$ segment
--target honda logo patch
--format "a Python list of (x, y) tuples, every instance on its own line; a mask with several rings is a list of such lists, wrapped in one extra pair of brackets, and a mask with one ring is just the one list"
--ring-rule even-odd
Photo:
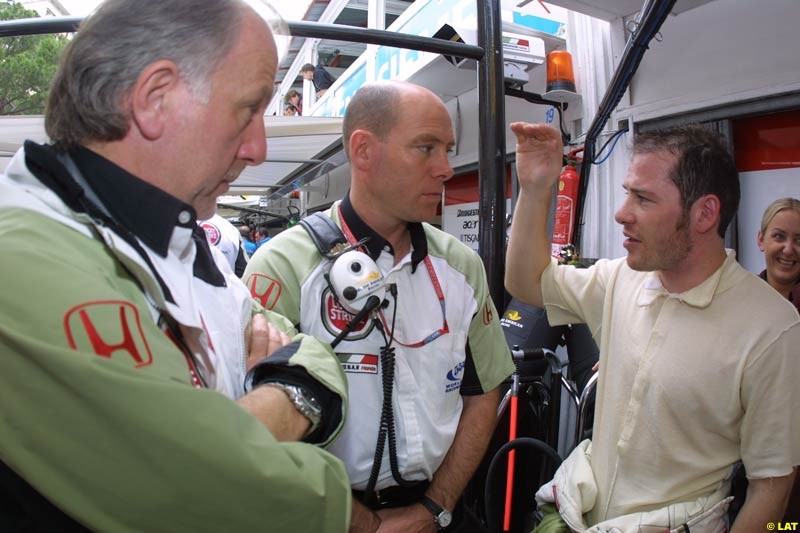
[(488, 301), (484, 306), (483, 313), (483, 321), (484, 325), (488, 325), (492, 322), (494, 315), (493, 310), (491, 305)]
[(152, 364), (152, 355), (142, 329), (138, 309), (130, 302), (113, 300), (82, 303), (72, 308), (66, 313), (63, 323), (68, 342), (71, 348), (79, 351), (92, 352), (104, 358), (114, 358), (126, 357), (133, 361), (135, 369)]
[(271, 310), (275, 307), (282, 292), (282, 284), (277, 280), (268, 276), (260, 274), (251, 274), (248, 278), (246, 284), (253, 298), (257, 300), (266, 310)]

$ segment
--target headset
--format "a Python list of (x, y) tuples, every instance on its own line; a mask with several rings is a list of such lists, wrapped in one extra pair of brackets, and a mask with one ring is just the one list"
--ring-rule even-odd
[(383, 276), (374, 260), (366, 254), (355, 249), (359, 243), (341, 252), (334, 258), (329, 270), (324, 276), (336, 302), (354, 316), (331, 343), (333, 349), (354, 328), (384, 303), (386, 292), (386, 284)]
[(396, 306), (397, 289), (395, 284), (388, 284), (374, 260), (368, 255), (359, 250), (369, 237), (351, 244), (329, 216), (318, 211), (300, 221), (300, 225), (307, 231), (320, 253), (329, 260), (330, 265), (323, 275), (336, 302), (354, 316), (330, 344), (333, 349), (359, 324), (369, 317), (383, 336), (385, 344), (380, 350), (381, 354), (383, 400), (375, 453), (372, 470), (364, 492), (364, 503), (369, 504), (375, 494), (374, 490), (380, 470), (385, 446), (388, 440), (391, 472), (399, 486), (407, 487), (417, 484), (403, 479), (399, 471), (397, 458), (394, 417), (392, 402), (395, 350), (392, 346), (394, 326), (388, 337), (376, 312), (382, 307), (388, 307), (387, 291), (393, 295)]

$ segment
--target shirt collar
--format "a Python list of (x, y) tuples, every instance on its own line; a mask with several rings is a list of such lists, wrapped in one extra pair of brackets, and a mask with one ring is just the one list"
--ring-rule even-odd
[(641, 306), (648, 306), (661, 297), (674, 298), (693, 307), (704, 308), (711, 304), (724, 272), (735, 259), (735, 253), (731, 250), (726, 250), (726, 260), (717, 270), (697, 286), (680, 293), (669, 293), (663, 286), (657, 272), (647, 272), (637, 299), (637, 304)]
[[(364, 246), (369, 256), (376, 261), (385, 247), (389, 247), (389, 252), (394, 256), (394, 251), (390, 243), (368, 226), (356, 212), (350, 200), (348, 191), (340, 205), (342, 217), (344, 221), (357, 241), (368, 238)], [(411, 259), (412, 267), (412, 274), (416, 269), (417, 265), (424, 260), (427, 255), (427, 241), (423, 225), (418, 222), (408, 222), (407, 226), (411, 237), (412, 251)]]
[(84, 147), (79, 147), (69, 153), (85, 179), (103, 203), (106, 208), (119, 223), (133, 233), (145, 244), (162, 257), (166, 257), (175, 226), (192, 229), (197, 228), (196, 213), (192, 207), (154, 186), (138, 178), (96, 153)]

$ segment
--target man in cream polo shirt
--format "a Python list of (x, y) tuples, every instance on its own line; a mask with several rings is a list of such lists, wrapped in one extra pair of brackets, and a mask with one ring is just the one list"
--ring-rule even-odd
[(800, 401), (794, 382), (800, 373), (800, 321), (790, 304), (767, 285), (737, 264), (734, 252), (724, 248), (723, 235), (740, 202), (738, 177), (733, 160), (714, 134), (697, 126), (643, 134), (635, 140), (632, 160), (624, 186), (627, 196), (614, 218), (623, 228), (627, 258), (600, 261), (588, 270), (558, 265), (551, 259), (546, 224), (552, 188), (560, 171), (563, 150), (558, 132), (546, 126), (516, 123), (518, 166), (521, 190), (510, 235), (506, 279), (507, 289), (520, 300), (545, 307), (552, 324), (586, 322), (600, 346), (601, 354), (593, 440), (582, 443), (565, 461), (551, 482), (536, 493), (539, 502), (557, 504), (540, 530), (609, 531), (675, 530), (710, 532), (727, 531), (726, 515), (732, 470), (741, 459), (750, 478), (746, 501), (730, 530), (737, 533), (763, 530), (768, 522), (779, 522), (795, 475), (792, 467), (800, 462), (800, 424), (791, 411)]

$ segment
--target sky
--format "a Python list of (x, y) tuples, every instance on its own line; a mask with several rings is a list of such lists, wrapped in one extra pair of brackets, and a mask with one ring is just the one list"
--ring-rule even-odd
[[(272, 6), (281, 15), (284, 20), (301, 20), (312, 0), (267, 0)], [(60, 0), (61, 4), (68, 10), (71, 16), (85, 16), (90, 14), (103, 0)], [(276, 42), (278, 49), (279, 58), (283, 58), (289, 46), (289, 38), (276, 36)], [(261, 0), (245, 0), (245, 1), (258, 3)]]
[[(301, 20), (311, 0), (269, 0), (271, 4), (281, 15), (285, 20)], [(103, 0), (60, 0), (61, 4), (74, 16), (84, 16), (89, 14)]]

